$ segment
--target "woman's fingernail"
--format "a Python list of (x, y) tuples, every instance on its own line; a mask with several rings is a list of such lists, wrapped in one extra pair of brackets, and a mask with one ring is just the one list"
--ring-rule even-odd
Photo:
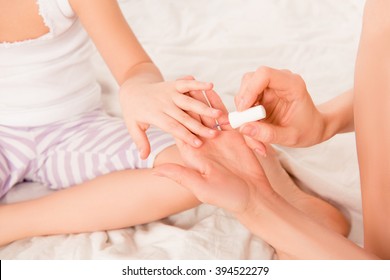
[(215, 116), (219, 116), (221, 114), (221, 110), (217, 109), (211, 109), (212, 115)]
[(265, 151), (258, 148), (254, 149), (254, 152), (263, 157), (267, 157), (267, 155)]
[(252, 137), (256, 136), (256, 132), (257, 132), (255, 127), (248, 125), (246, 126), (245, 126), (241, 129), (241, 133), (248, 136)]
[(196, 147), (198, 147), (202, 145), (202, 141), (196, 138), (193, 140), (193, 144), (194, 143)]
[(240, 111), (244, 108), (245, 104), (245, 100), (242, 98), (240, 98), (238, 105), (238, 111)]
[(154, 170), (152, 170), (152, 175), (160, 177), (163, 177), (163, 174), (161, 172)]

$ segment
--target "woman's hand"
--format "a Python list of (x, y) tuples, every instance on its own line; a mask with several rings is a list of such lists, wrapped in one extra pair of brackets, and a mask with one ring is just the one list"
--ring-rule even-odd
[[(200, 201), (221, 207), (236, 214), (242, 214), (252, 207), (258, 192), (267, 191), (272, 190), (260, 164), (250, 148), (246, 144), (242, 135), (233, 129), (220, 131), (216, 137), (212, 139), (203, 138), (204, 143), (201, 147), (195, 148), (179, 139), (177, 139), (177, 145), (187, 167), (174, 164), (165, 164), (155, 168), (155, 174), (161, 176), (168, 177), (192, 191)], [(213, 91), (208, 91), (207, 94), (213, 107), (221, 109), (224, 113), (218, 120), (221, 123), (226, 121), (227, 117), (227, 112), (218, 96)], [(191, 116), (208, 127), (213, 127), (216, 121), (212, 118), (191, 114)], [(195, 93), (197, 99), (201, 100), (199, 93)]]
[(256, 104), (260, 104), (264, 106), (268, 116), (263, 120), (245, 125), (240, 128), (240, 132), (245, 135), (264, 143), (272, 143), (295, 147), (301, 147), (313, 145), (321, 142), (325, 140), (325, 136), (326, 122), (324, 116), (318, 111), (311, 98), (306, 88), (304, 80), (298, 75), (294, 74), (287, 70), (278, 70), (266, 67), (261, 67), (255, 72), (248, 73), (244, 75), (239, 93), (235, 98), (235, 102), (238, 110), (244, 110), (249, 108)]
[(209, 108), (206, 104), (189, 96), (189, 91), (199, 91), (212, 89), (213, 85), (210, 83), (200, 82), (187, 77), (180, 80), (170, 82), (142, 83), (126, 82), (121, 86), (120, 93), (120, 98), (123, 114), (127, 127), (137, 146), (140, 152), (141, 158), (146, 158), (150, 152), (150, 145), (145, 132), (151, 125), (158, 127), (193, 147), (198, 147), (202, 145), (202, 141), (196, 135), (206, 138), (211, 138), (216, 136), (216, 131), (203, 125), (197, 120), (190, 116), (189, 112), (213, 118), (217, 118), (221, 115), (221, 111), (216, 109)]

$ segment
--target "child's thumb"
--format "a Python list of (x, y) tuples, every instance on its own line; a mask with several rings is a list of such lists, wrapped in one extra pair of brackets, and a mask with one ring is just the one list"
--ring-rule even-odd
[(128, 125), (128, 130), (135, 144), (136, 145), (142, 159), (146, 159), (149, 156), (150, 152), (150, 145), (146, 134), (144, 130), (135, 123), (132, 125)]

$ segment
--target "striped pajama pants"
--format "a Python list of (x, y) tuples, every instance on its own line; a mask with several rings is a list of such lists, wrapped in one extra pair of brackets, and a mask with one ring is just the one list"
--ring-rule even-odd
[(157, 154), (174, 143), (173, 137), (155, 128), (150, 128), (147, 133), (151, 146), (151, 154), (146, 161), (139, 157), (138, 151), (128, 132), (122, 119), (109, 116), (101, 110), (96, 110), (65, 121), (57, 122), (49, 125), (29, 128), (9, 127), (0, 125), (0, 198), (16, 184), (23, 181), (31, 181), (41, 183), (52, 189), (59, 189), (78, 184), (104, 174), (126, 169), (151, 168)]

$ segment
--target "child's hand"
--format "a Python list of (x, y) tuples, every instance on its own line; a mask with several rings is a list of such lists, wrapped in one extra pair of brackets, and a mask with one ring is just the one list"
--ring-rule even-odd
[(190, 77), (175, 81), (168, 82), (148, 83), (124, 83), (120, 90), (120, 97), (123, 114), (128, 130), (139, 150), (141, 158), (147, 158), (150, 152), (150, 145), (145, 132), (151, 125), (158, 127), (171, 134), (175, 137), (194, 147), (200, 147), (203, 143), (196, 135), (206, 138), (211, 138), (215, 136), (217, 132), (213, 129), (207, 127), (186, 113), (191, 112), (212, 118), (218, 118), (221, 114), (221, 110), (209, 108), (206, 104), (187, 95), (190, 91), (209, 90), (214, 86), (210, 83), (201, 82), (194, 80)]

